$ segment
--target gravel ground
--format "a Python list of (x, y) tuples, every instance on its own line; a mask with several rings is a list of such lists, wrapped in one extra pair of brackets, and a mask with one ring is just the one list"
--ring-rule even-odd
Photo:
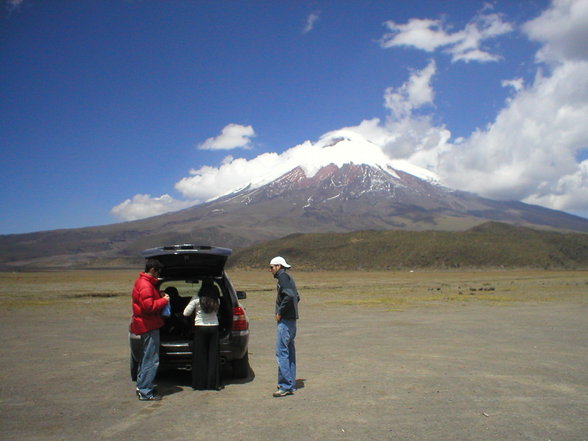
[(297, 339), (299, 390), (292, 396), (274, 399), (276, 368), (273, 353), (275, 324), (270, 303), (246, 301), (251, 320), (250, 362), (254, 375), (247, 381), (227, 380), (223, 391), (191, 391), (187, 372), (163, 371), (157, 380), (164, 399), (160, 402), (138, 402), (129, 376), (127, 335), (128, 311), (127, 300), (114, 298), (56, 306), (6, 309), (0, 312), (3, 340), (0, 363), (3, 378), (0, 397), (0, 440), (223, 440), (277, 441), (354, 440), (482, 441), (487, 440), (588, 440), (588, 308), (587, 304), (559, 303), (509, 305), (455, 304), (386, 312), (373, 307), (302, 305)]

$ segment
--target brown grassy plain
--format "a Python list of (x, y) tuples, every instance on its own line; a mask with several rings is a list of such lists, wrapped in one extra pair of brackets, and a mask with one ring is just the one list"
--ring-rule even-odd
[(405, 441), (588, 440), (588, 374), (585, 368), (588, 361), (588, 320), (588, 271), (552, 271), (518, 270), (499, 271), (293, 272), (302, 298), (297, 346), (301, 387), (292, 397), (272, 399), (275, 382), (273, 303), (275, 299), (275, 282), (268, 271), (231, 271), (230, 276), (237, 288), (248, 292), (244, 304), (251, 322), (250, 361), (255, 376), (245, 382), (228, 380), (224, 391), (191, 391), (186, 374), (166, 372), (157, 379), (165, 400), (153, 404), (137, 401), (128, 368), (128, 325), (130, 313), (130, 290), (139, 270), (97, 270), (25, 273), (0, 273), (0, 330), (4, 338), (0, 350), (0, 440), (41, 441), (91, 439), (113, 441), (185, 440), (310, 441), (400, 440)]
[[(493, 304), (503, 304), (533, 302), (588, 302), (588, 271), (498, 270), (481, 271), (361, 271), (302, 272), (292, 271), (299, 289), (308, 305), (377, 306), (390, 311), (413, 307), (437, 306), (459, 302)], [(0, 272), (0, 306), (15, 308), (71, 304), (97, 304), (115, 301), (121, 298), (126, 302), (138, 270), (82, 270), (77, 271), (18, 272)], [(235, 286), (248, 293), (248, 307), (254, 307), (255, 302), (274, 295), (274, 287), (269, 272), (235, 270), (229, 274)]]

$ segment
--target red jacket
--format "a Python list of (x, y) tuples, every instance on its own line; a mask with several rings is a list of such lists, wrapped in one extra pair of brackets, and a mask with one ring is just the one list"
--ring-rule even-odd
[(130, 327), (130, 331), (135, 334), (143, 334), (152, 330), (161, 328), (164, 324), (163, 318), (161, 316), (161, 311), (167, 303), (166, 299), (162, 297), (156, 286), (158, 279), (153, 277), (149, 274), (142, 272), (135, 282), (132, 293), (132, 303), (133, 313)]

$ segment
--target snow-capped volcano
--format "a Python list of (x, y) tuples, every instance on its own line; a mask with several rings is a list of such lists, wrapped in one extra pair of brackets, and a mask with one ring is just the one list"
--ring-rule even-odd
[[(389, 164), (385, 170), (381, 165), (345, 163), (340, 166), (334, 163), (330, 163), (310, 175), (300, 166), (283, 175), (270, 183), (254, 188), (249, 188), (232, 196), (247, 204), (258, 203), (264, 199), (269, 200), (281, 197), (293, 199), (293, 205), (301, 205), (303, 209), (319, 209), (324, 205), (333, 206), (337, 204), (364, 199), (373, 201), (377, 199), (384, 200), (398, 204), (427, 204), (442, 205), (444, 200), (450, 195), (451, 191), (433, 183), (401, 170), (392, 168)], [(426, 203), (425, 199), (431, 199), (430, 203)]]
[(397, 171), (405, 172), (424, 180), (434, 183), (440, 182), (438, 176), (432, 172), (411, 164), (407, 161), (390, 159), (380, 146), (371, 141), (354, 131), (342, 129), (325, 135), (314, 145), (299, 165), (310, 179), (314, 174), (324, 167), (331, 164), (341, 167), (346, 164), (366, 165), (381, 169), (393, 174)]
[[(298, 232), (339, 232), (369, 229), (374, 230), (398, 229), (421, 230), (458, 230), (489, 220), (508, 222), (525, 225), (538, 225), (588, 230), (588, 224), (585, 220), (558, 212), (517, 202), (505, 202), (489, 200), (472, 194), (453, 190), (440, 185), (433, 175), (420, 169), (421, 177), (408, 172), (411, 168), (393, 168), (391, 162), (366, 164), (365, 162), (358, 164), (348, 162), (340, 165), (332, 162), (316, 170), (307, 171), (300, 165), (268, 183), (253, 185), (205, 204), (185, 211), (204, 213), (211, 217), (206, 223), (220, 222), (225, 228), (230, 225), (266, 237), (279, 237)], [(343, 139), (332, 145), (325, 145), (325, 149), (337, 147), (344, 149), (348, 140)]]
[[(406, 173), (433, 184), (440, 184), (439, 178), (435, 173), (412, 164), (405, 160), (394, 160), (389, 158), (380, 146), (352, 130), (341, 129), (324, 135), (316, 143), (306, 142), (295, 147), (285, 152), (277, 162), (268, 157), (268, 166), (264, 173), (236, 189), (231, 190), (224, 195), (231, 194), (244, 189), (254, 189), (259, 188), (276, 180), (293, 170), (298, 169), (302, 170), (306, 178), (311, 179), (325, 167), (335, 166), (340, 168), (347, 164), (362, 166), (368, 166), (388, 174), (393, 178), (400, 179), (398, 172)], [(213, 197), (209, 202), (217, 198)]]
[[(58, 254), (62, 261), (66, 255), (73, 263), (95, 259), (132, 258), (141, 249), (175, 243), (216, 244), (236, 249), (297, 233), (349, 232), (363, 230), (428, 230), (461, 231), (491, 220), (527, 226), (588, 231), (588, 221), (565, 213), (519, 202), (504, 202), (485, 199), (470, 193), (455, 191), (440, 185), (431, 173), (370, 154), (371, 143), (362, 144), (368, 154), (355, 157), (357, 162), (345, 162), (342, 152), (349, 148), (356, 154), (357, 140), (343, 138), (322, 147), (327, 164), (318, 168), (316, 160), (298, 164), (269, 182), (261, 178), (256, 184), (208, 202), (179, 211), (136, 221), (100, 227), (39, 233), (4, 238), (4, 250), (19, 250), (20, 262), (53, 262), (53, 257)], [(14, 263), (14, 252), (6, 252), (4, 262)], [(39, 255), (39, 248), (48, 249), (44, 244), (51, 244), (50, 251)]]

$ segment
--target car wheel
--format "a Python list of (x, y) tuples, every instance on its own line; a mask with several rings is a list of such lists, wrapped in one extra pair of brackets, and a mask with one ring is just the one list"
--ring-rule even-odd
[(240, 379), (247, 378), (249, 374), (250, 369), (248, 357), (248, 351), (243, 358), (236, 360), (232, 360), (232, 366), (233, 376)]

